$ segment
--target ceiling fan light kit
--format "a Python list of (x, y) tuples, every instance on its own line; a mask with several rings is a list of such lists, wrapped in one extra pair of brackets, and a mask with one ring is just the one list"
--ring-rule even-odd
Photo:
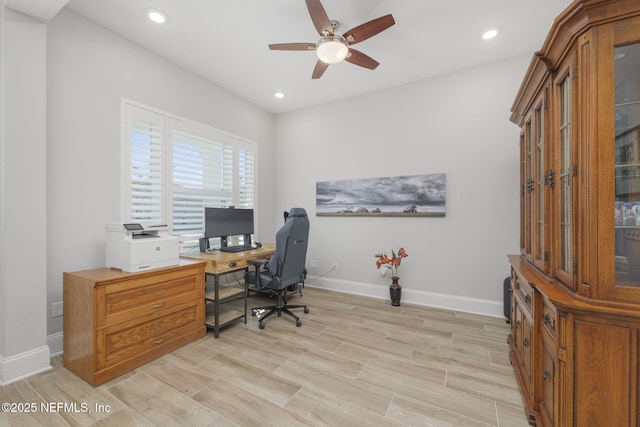
[(318, 42), (316, 50), (317, 56), (319, 59), (328, 64), (334, 64), (340, 62), (346, 58), (349, 52), (348, 44), (342, 36), (325, 36)]
[(352, 48), (351, 45), (361, 42), (385, 30), (395, 24), (393, 16), (389, 14), (367, 22), (351, 29), (342, 35), (335, 35), (340, 23), (334, 20), (330, 20), (319, 0), (305, 0), (312, 21), (321, 38), (316, 44), (306, 43), (292, 43), (272, 44), (268, 45), (271, 50), (315, 50), (318, 58), (312, 74), (312, 79), (319, 79), (330, 64), (334, 64), (344, 60), (358, 66), (373, 70), (380, 64), (365, 54)]

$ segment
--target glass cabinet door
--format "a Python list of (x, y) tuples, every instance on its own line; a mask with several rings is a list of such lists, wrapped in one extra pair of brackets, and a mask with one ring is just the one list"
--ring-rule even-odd
[(547, 210), (548, 206), (547, 199), (548, 195), (547, 188), (547, 173), (548, 163), (546, 138), (547, 130), (547, 119), (545, 118), (546, 110), (545, 106), (547, 102), (547, 90), (545, 89), (542, 96), (534, 107), (533, 118), (533, 136), (534, 140), (532, 145), (535, 147), (535, 178), (534, 182), (535, 206), (535, 226), (533, 231), (534, 237), (534, 265), (544, 272), (548, 272), (548, 243)]
[(572, 124), (572, 78), (568, 71), (557, 81), (557, 99), (558, 105), (556, 130), (558, 138), (558, 159), (559, 163), (558, 184), (559, 199), (558, 204), (558, 218), (559, 223), (558, 236), (558, 269), (556, 276), (566, 285), (574, 287), (574, 265), (573, 240), (574, 214), (573, 209), (574, 203), (572, 179), (575, 175), (573, 165), (573, 149), (571, 128)]
[(640, 146), (639, 142), (640, 132), (640, 42), (615, 48), (614, 60), (615, 68), (615, 227), (615, 268), (617, 285), (640, 286)]

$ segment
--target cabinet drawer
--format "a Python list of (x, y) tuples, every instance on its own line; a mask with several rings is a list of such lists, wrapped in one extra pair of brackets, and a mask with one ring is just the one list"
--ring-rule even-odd
[(549, 302), (545, 300), (542, 309), (542, 313), (540, 321), (544, 329), (550, 334), (551, 338), (555, 340), (556, 328), (556, 311), (554, 306)]
[(158, 315), (183, 302), (190, 301), (203, 295), (204, 291), (203, 278), (194, 271), (192, 275), (177, 272), (136, 279), (120, 283), (114, 283), (96, 288), (97, 298), (97, 315), (96, 322), (98, 327), (109, 325), (122, 321), (154, 313)]
[(513, 291), (515, 296), (520, 298), (528, 312), (530, 316), (534, 310), (532, 310), (533, 304), (533, 290), (529, 283), (521, 278), (517, 275), (515, 275), (515, 280), (512, 280)]
[(115, 327), (106, 328), (98, 332), (98, 348), (104, 350), (98, 352), (98, 369), (115, 364), (154, 348), (158, 348), (203, 324), (203, 308), (200, 301), (195, 301), (180, 310), (157, 319), (123, 329)]

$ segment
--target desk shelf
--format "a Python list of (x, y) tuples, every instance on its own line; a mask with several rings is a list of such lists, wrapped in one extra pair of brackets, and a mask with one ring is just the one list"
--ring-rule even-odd
[[(227, 300), (241, 298), (245, 290), (239, 287), (230, 286), (228, 287), (220, 287), (219, 292), (219, 303), (227, 302)], [(205, 296), (206, 300), (214, 302), (215, 300), (215, 291), (208, 291)]]
[[(246, 270), (248, 266), (248, 260), (269, 257), (275, 252), (275, 243), (265, 243), (262, 247), (234, 253), (221, 252), (209, 253), (190, 253), (181, 255), (182, 258), (206, 261), (205, 274), (213, 278), (215, 289), (205, 292), (206, 316), (206, 325), (214, 330), (214, 337), (218, 339), (220, 327), (243, 317), (246, 324), (247, 302), (248, 291), (244, 284), (240, 286), (222, 286), (220, 282), (221, 276), (231, 273)], [(227, 303), (239, 299), (244, 299), (244, 312), (230, 307), (223, 307)], [(218, 318), (216, 322), (216, 310), (218, 310)], [(218, 293), (218, 298), (216, 299), (216, 288)], [(202, 284), (206, 287), (206, 283)]]
[[(217, 327), (220, 328), (239, 319), (245, 318), (246, 323), (246, 312), (241, 311), (236, 309), (229, 309), (219, 306), (219, 314), (218, 323)], [(208, 301), (206, 305), (206, 311), (205, 324), (209, 327), (216, 328), (215, 313), (216, 308), (214, 301)]]
[[(206, 303), (206, 311), (205, 324), (216, 331), (228, 324), (239, 319), (243, 318), (246, 324), (246, 291), (244, 287), (230, 286), (219, 286), (218, 295), (218, 300), (216, 305), (215, 289), (206, 293), (205, 297)], [(245, 311), (232, 308), (228, 308), (223, 304), (236, 300), (244, 299)], [(219, 310), (218, 320), (217, 324), (215, 316), (216, 310)]]

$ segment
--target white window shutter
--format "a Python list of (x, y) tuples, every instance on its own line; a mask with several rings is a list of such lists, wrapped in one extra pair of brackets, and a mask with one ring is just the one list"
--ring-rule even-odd
[(164, 184), (163, 149), (165, 132), (163, 117), (152, 112), (128, 105), (127, 110), (127, 136), (129, 144), (128, 157), (129, 161), (127, 166), (128, 176), (128, 186), (127, 190), (130, 219), (133, 222), (149, 222), (160, 223), (164, 222), (163, 208), (164, 204)]
[(253, 208), (255, 198), (256, 148), (255, 144), (229, 135), (211, 127), (192, 122), (155, 110), (125, 101), (126, 129), (125, 146), (127, 169), (125, 196), (127, 209), (125, 221), (162, 223), (171, 224), (173, 233), (180, 238), (181, 253), (198, 249), (198, 239), (204, 235), (204, 207), (234, 207)]

